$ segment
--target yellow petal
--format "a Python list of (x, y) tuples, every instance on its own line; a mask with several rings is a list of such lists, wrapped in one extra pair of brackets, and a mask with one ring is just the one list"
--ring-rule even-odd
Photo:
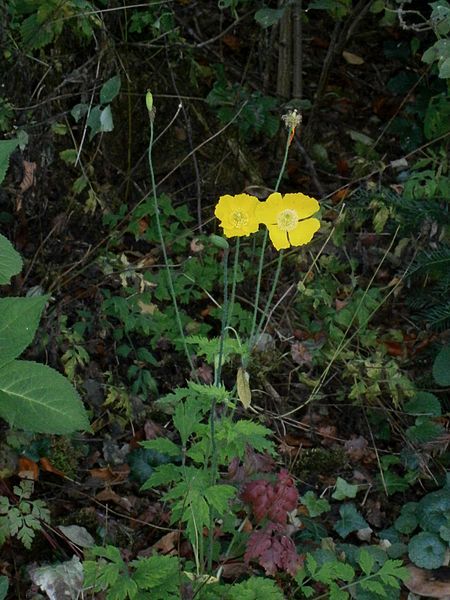
[(313, 218), (302, 221), (300, 221), (297, 227), (293, 230), (288, 232), (289, 240), (292, 246), (298, 246), (306, 244), (310, 242), (314, 234), (320, 227), (320, 220)]
[(277, 251), (281, 249), (290, 247), (287, 232), (282, 230), (276, 225), (267, 225), (268, 229), (270, 238)]
[(240, 194), (235, 196), (227, 195), (220, 197), (215, 209), (215, 214), (221, 221), (220, 225), (224, 230), (224, 234), (228, 237), (241, 236), (248, 235), (257, 231), (259, 227), (259, 222), (255, 216), (255, 210), (260, 201), (255, 196), (251, 196), (247, 194)]
[(295, 210), (297, 212), (299, 219), (304, 219), (310, 217), (319, 211), (320, 206), (316, 199), (305, 195), (301, 193), (288, 193), (283, 196), (283, 208)]
[(217, 218), (223, 221), (229, 213), (234, 207), (234, 197), (230, 195), (225, 195), (220, 197), (218, 202), (215, 208), (215, 212), (214, 213)]
[(257, 206), (255, 211), (255, 215), (259, 222), (264, 224), (268, 226), (276, 223), (277, 219), (277, 214), (284, 208), (283, 201), (283, 196), (279, 193), (274, 193), (269, 196), (265, 202), (260, 202)]
[(220, 225), (223, 229), (223, 233), (227, 238), (234, 237), (240, 237), (249, 235), (258, 231), (259, 226), (258, 222), (254, 221), (254, 222), (247, 224), (245, 228), (237, 228), (230, 226), (225, 226), (222, 222)]

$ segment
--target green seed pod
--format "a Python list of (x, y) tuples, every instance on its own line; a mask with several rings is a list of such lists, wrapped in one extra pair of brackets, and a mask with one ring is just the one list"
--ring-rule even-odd
[(153, 96), (149, 89), (146, 94), (146, 105), (149, 112), (152, 112), (153, 106)]
[(229, 249), (229, 245), (226, 239), (220, 236), (213, 234), (209, 236), (212, 243), (212, 244), (219, 248), (224, 250), (228, 250)]

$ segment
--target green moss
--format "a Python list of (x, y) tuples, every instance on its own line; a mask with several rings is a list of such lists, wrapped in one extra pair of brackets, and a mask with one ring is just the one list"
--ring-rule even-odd
[(335, 449), (315, 448), (303, 450), (294, 467), (295, 474), (306, 480), (311, 475), (315, 476), (335, 474), (343, 469), (347, 461), (344, 450), (340, 448)]
[(72, 440), (60, 436), (53, 438), (51, 450), (51, 461), (53, 466), (63, 472), (68, 478), (74, 478), (76, 474), (79, 462), (85, 455), (85, 446), (78, 444), (74, 444)]

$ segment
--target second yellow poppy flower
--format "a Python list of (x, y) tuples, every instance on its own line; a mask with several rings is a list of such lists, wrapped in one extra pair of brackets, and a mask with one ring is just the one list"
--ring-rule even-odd
[(311, 241), (314, 234), (320, 227), (320, 221), (316, 218), (311, 218), (320, 208), (317, 200), (301, 193), (288, 193), (283, 196), (279, 193), (272, 193), (265, 202), (260, 203), (256, 206), (255, 213), (257, 221), (266, 225), (268, 229), (270, 238), (274, 246), (278, 250), (306, 244)]

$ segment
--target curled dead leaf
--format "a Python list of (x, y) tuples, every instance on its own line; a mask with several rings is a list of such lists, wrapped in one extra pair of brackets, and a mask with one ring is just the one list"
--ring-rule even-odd
[(237, 373), (237, 379), (236, 383), (237, 387), (238, 398), (245, 408), (250, 408), (252, 396), (249, 384), (249, 374), (240, 366)]
[(109, 488), (106, 488), (100, 492), (94, 497), (100, 502), (108, 503), (112, 502), (126, 511), (130, 513), (132, 512), (133, 508), (131, 501), (127, 497), (123, 497), (118, 494)]
[(39, 469), (38, 464), (34, 461), (24, 456), (19, 458), (18, 465), (18, 476), (23, 479), (27, 479), (36, 481), (39, 476)]
[(180, 531), (172, 531), (166, 534), (159, 539), (151, 548), (165, 555), (172, 555), (177, 554), (178, 550), (178, 546), (180, 537)]
[(343, 51), (342, 54), (343, 57), (348, 64), (355, 65), (360, 65), (364, 63), (364, 59), (361, 57), (353, 53), (347, 51)]
[(204, 250), (204, 244), (197, 238), (193, 238), (190, 243), (190, 248), (191, 252), (196, 253), (198, 253)]
[(52, 465), (48, 458), (42, 456), (39, 460), (40, 464), (42, 470), (48, 472), (55, 474), (61, 477), (64, 477), (65, 475), (63, 472)]
[(25, 192), (33, 186), (35, 181), (35, 172), (38, 165), (34, 162), (30, 162), (23, 159), (23, 178), (20, 184), (19, 188), (21, 193)]

